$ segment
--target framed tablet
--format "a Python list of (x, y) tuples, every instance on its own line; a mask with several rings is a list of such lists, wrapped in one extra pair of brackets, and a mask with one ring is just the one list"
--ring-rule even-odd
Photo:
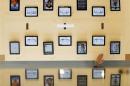
[(38, 69), (26, 69), (25, 71), (25, 75), (26, 79), (38, 79), (39, 78), (38, 75)]
[(94, 35), (96, 36), (92, 36), (92, 45), (95, 46), (105, 46), (105, 36), (101, 35)]
[(70, 69), (59, 69), (59, 73), (58, 76), (59, 74), (59, 79), (72, 79), (72, 70)]
[(77, 10), (87, 10), (87, 0), (77, 0)]
[(111, 74), (110, 86), (120, 86), (121, 82), (121, 75), (119, 74)]
[(54, 76), (52, 75), (45, 75), (44, 78), (44, 86), (54, 86)]
[(85, 41), (78, 41), (77, 44), (77, 54), (87, 54), (87, 42)]
[(38, 46), (38, 36), (25, 36), (25, 46)]
[(110, 54), (120, 54), (120, 41), (111, 41), (110, 44)]
[(10, 78), (10, 86), (21, 86), (20, 76), (18, 75), (11, 75)]
[(9, 45), (10, 54), (18, 54), (16, 55), (20, 54), (20, 42), (18, 41), (11, 41), (10, 40)]
[(25, 17), (37, 17), (38, 15), (38, 7), (32, 6), (28, 7), (25, 7)]
[(49, 55), (54, 54), (54, 49), (53, 42), (43, 42), (43, 47), (44, 55)]
[(10, 0), (10, 11), (19, 11), (20, 9), (20, 0)]
[(43, 10), (52, 11), (53, 9), (53, 4), (54, 0), (43, 0)]
[(87, 86), (87, 75), (77, 75), (77, 86)]
[(71, 46), (72, 44), (72, 37), (70, 36), (58, 36), (58, 42), (59, 46)]
[(99, 16), (100, 17), (101, 16), (105, 16), (105, 7), (103, 6), (92, 6), (92, 16)]
[(71, 6), (59, 6), (58, 9), (58, 16), (61, 17), (70, 17), (71, 15)]
[(120, 0), (110, 0), (110, 7), (111, 11), (120, 11), (121, 7), (120, 6)]
[(92, 71), (92, 79), (104, 79), (105, 77), (105, 69), (103, 68), (93, 68)]

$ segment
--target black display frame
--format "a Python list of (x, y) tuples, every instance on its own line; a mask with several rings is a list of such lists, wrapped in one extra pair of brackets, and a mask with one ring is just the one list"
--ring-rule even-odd
[[(20, 42), (19, 41), (11, 41), (9, 42), (9, 51), (11, 55), (19, 55), (20, 54)], [(18, 48), (18, 51), (17, 52), (13, 52), (12, 44), (15, 44), (14, 46), (19, 46), (17, 47)], [(16, 45), (17, 44), (17, 45)]]
[[(105, 42), (106, 38), (105, 35), (93, 35), (92, 38), (92, 46), (105, 46)], [(94, 37), (102, 38), (103, 36), (104, 40), (102, 41), (103, 43), (98, 44), (100, 43), (94, 43)]]
[[(72, 15), (72, 10), (71, 6), (58, 6), (58, 16), (61, 17), (71, 17)], [(67, 9), (65, 10), (69, 9), (70, 10), (69, 14), (62, 14), (61, 16), (60, 9), (65, 9), (63, 10)], [(66, 13), (65, 11), (64, 13)]]
[[(72, 36), (58, 36), (58, 45), (61, 46), (72, 46)], [(61, 43), (62, 39), (60, 38), (65, 38), (63, 39), (68, 38), (69, 38), (69, 40), (67, 44), (64, 44), (62, 41)]]
[[(93, 68), (92, 71), (92, 79), (105, 79), (105, 72), (105, 68)], [(95, 70), (100, 71), (103, 73), (104, 73), (103, 77), (102, 75), (97, 77), (97, 75), (95, 78), (95, 74), (100, 72), (95, 72)]]
[[(88, 81), (87, 81), (88, 80), (87, 77), (88, 77), (87, 75), (77, 75), (77, 86), (88, 86)], [(83, 81), (83, 80), (80, 81), (79, 78), (85, 78), (85, 80)], [(82, 85), (79, 84), (82, 83)], [(85, 85), (83, 85), (83, 83), (84, 83)], [(82, 82), (84, 82), (82, 83)], [(82, 81), (82, 82), (81, 82)]]
[[(36, 6), (26, 6), (25, 9), (25, 17), (38, 17), (38, 7)], [(31, 14), (27, 15), (27, 9), (31, 9), (30, 10), (33, 8), (36, 9), (36, 14), (35, 15)]]
[[(25, 42), (25, 46), (38, 46), (38, 36), (27, 35), (29, 36), (25, 36)], [(30, 42), (32, 37), (33, 38), (37, 39), (35, 41), (37, 42), (33, 44), (28, 44), (28, 41), (26, 39), (29, 38), (30, 38)]]
[[(110, 86), (120, 86), (121, 85), (121, 74), (111, 74)], [(118, 84), (118, 85), (115, 85), (115, 84)], [(117, 76), (119, 76), (118, 78)], [(119, 82), (118, 82), (119, 79)], [(113, 82), (115, 82), (113, 83)], [(113, 81), (114, 80), (114, 81)], [(118, 83), (117, 82), (118, 82)], [(114, 84), (114, 85), (113, 84)]]
[[(20, 80), (20, 75), (10, 75), (10, 86), (13, 86), (13, 83), (15, 81), (15, 85), (17, 83), (18, 85), (17, 86), (21, 86), (21, 80)], [(15, 80), (13, 81), (13, 80)]]
[[(54, 0), (48, 0), (48, 2), (45, 2), (45, 0), (43, 0), (43, 10), (46, 11), (53, 11), (54, 5)], [(52, 7), (50, 8), (48, 7), (47, 9), (48, 4), (50, 6)]]
[[(121, 42), (119, 41), (110, 41), (110, 54), (120, 54), (121, 48), (120, 50), (121, 46), (120, 48), (121, 45)], [(116, 43), (118, 45), (116, 46), (115, 46), (114, 50), (113, 50), (112, 46), (113, 48)]]
[(120, 0), (117, 0), (117, 3), (114, 3), (120, 6), (116, 7), (112, 5), (114, 4), (113, 1), (115, 0), (110, 0), (110, 10), (113, 11), (121, 11), (121, 4)]
[[(95, 17), (104, 17), (106, 14), (105, 10), (105, 6), (92, 6), (92, 16)], [(103, 13), (102, 15), (100, 10), (99, 14), (94, 14), (94, 9), (98, 9), (96, 10), (100, 9), (98, 8), (103, 9)], [(97, 10), (97, 12), (98, 12), (98, 11)]]
[[(62, 68), (58, 70), (58, 78), (61, 79), (72, 79), (72, 69), (64, 68)], [(69, 76), (69, 78), (67, 74), (67, 76), (64, 76), (62, 77), (63, 74), (61, 74), (61, 70), (65, 71), (63, 72), (69, 74)], [(69, 71), (69, 72), (68, 73), (68, 71)], [(64, 75), (65, 75), (65, 74), (64, 73)]]
[[(78, 0), (77, 1), (77, 10), (80, 11), (86, 11), (87, 9), (87, 0), (84, 0), (85, 7), (84, 8), (80, 8), (79, 5), (79, 1), (81, 5), (81, 1), (82, 1), (83, 4), (83, 0)], [(86, 3), (86, 4), (85, 5), (85, 3)], [(82, 6), (83, 6), (83, 5), (82, 4)]]
[[(87, 41), (77, 41), (77, 54), (87, 54)], [(79, 52), (79, 50), (82, 51), (84, 52)], [(81, 46), (81, 48), (78, 47)]]
[[(30, 80), (35, 80), (39, 79), (39, 70), (37, 69), (25, 69), (25, 79)], [(33, 72), (36, 71), (36, 75), (35, 76), (37, 77), (33, 78), (35, 77), (30, 77), (33, 75), (29, 76), (28, 71), (30, 71), (33, 73), (31, 74), (35, 74)]]
[[(16, 0), (16, 5), (11, 5), (14, 3), (12, 2), (11, 1), (11, 0), (10, 1), (9, 5), (10, 4), (9, 8), (11, 12), (12, 11), (20, 11), (20, 0)], [(18, 6), (16, 9), (15, 6)], [(14, 8), (13, 9), (13, 7), (14, 7)]]
[[(54, 86), (54, 75), (44, 75), (43, 79), (44, 77), (44, 86)], [(51, 82), (47, 81), (49, 82), (45, 81), (49, 78), (49, 80), (52, 80), (53, 81), (51, 85), (46, 85), (46, 84)]]
[[(50, 55), (54, 54), (54, 45), (52, 41), (48, 42), (43, 42), (43, 49), (44, 53), (43, 51), (44, 55)], [(46, 49), (46, 45), (51, 45), (52, 46), (50, 52), (47, 52)], [(52, 51), (51, 52), (51, 50), (52, 50)]]

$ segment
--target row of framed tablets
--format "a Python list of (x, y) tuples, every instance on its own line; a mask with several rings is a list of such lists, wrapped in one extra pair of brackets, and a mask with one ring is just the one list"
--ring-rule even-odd
[[(43, 42), (43, 54), (46, 55), (53, 55), (54, 53), (54, 45), (53, 41), (47, 41)], [(9, 44), (9, 50), (11, 55), (16, 55), (20, 54), (20, 42), (18, 41), (10, 41)], [(98, 46), (100, 47), (105, 46), (105, 36), (103, 35), (93, 35), (92, 38), (92, 46)], [(58, 46), (65, 46), (63, 47), (68, 46), (72, 46), (72, 36), (58, 36)], [(28, 47), (38, 46), (38, 36), (25, 36), (25, 46)], [(87, 50), (88, 44), (87, 46), (87, 41), (77, 41), (77, 52), (78, 56), (80, 54), (87, 54)], [(120, 54), (120, 41), (110, 41), (110, 54)]]
[[(69, 80), (72, 80), (72, 69), (66, 69), (62, 68), (64, 69), (59, 69), (58, 72), (59, 80), (67, 80), (65, 79)], [(31, 80), (35, 81), (33, 80), (37, 80), (39, 79), (38, 75), (39, 77), (38, 73), (39, 75), (38, 69), (27, 69), (26, 68), (25, 73), (26, 80)], [(103, 68), (93, 68), (92, 71), (92, 79), (105, 79), (105, 69)], [(110, 85), (111, 86), (120, 86), (121, 80), (121, 75), (119, 74), (111, 74)], [(77, 86), (88, 86), (88, 78), (90, 78), (86, 75), (77, 75)], [(55, 79), (54, 75), (44, 75), (43, 78), (44, 86), (53, 86), (55, 85), (54, 81)], [(21, 84), (20, 75), (10, 75), (10, 81), (11, 85), (9, 86), (21, 86)]]
[[(58, 6), (58, 16), (63, 17), (70, 17), (72, 14), (72, 6)], [(37, 17), (38, 15), (38, 6), (26, 6), (25, 9), (25, 17)], [(105, 16), (105, 6), (92, 6), (92, 16)], [(43, 0), (43, 10), (46, 11), (53, 11), (54, 5), (54, 0)], [(10, 4), (9, 8), (10, 6), (10, 11), (20, 11), (20, 0), (10, 0)], [(77, 0), (77, 10), (80, 11), (87, 11), (87, 2), (89, 1), (85, 0)], [(110, 0), (110, 7), (111, 11), (120, 11), (120, 0)]]

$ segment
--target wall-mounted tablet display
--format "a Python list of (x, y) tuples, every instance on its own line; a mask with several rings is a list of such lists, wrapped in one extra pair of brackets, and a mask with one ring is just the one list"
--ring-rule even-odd
[(87, 10), (87, 0), (77, 0), (77, 10)]

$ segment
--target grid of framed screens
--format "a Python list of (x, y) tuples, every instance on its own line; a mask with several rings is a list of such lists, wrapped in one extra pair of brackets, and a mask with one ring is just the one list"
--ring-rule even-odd
[(44, 78), (44, 86), (54, 86), (54, 76), (52, 75), (45, 75)]
[(87, 75), (77, 75), (77, 86), (87, 86)]
[(111, 11), (120, 11), (120, 0), (110, 0), (110, 7)]
[(10, 78), (10, 86), (21, 86), (20, 76), (18, 75), (11, 75)]
[(45, 55), (49, 55), (54, 54), (54, 49), (53, 42), (43, 42), (43, 50)]
[(19, 11), (20, 9), (20, 0), (10, 0), (10, 11)]
[(43, 0), (43, 10), (45, 10), (52, 11), (53, 9), (53, 0)]
[(39, 73), (38, 75), (38, 69), (26, 69), (25, 71), (25, 75), (26, 79), (38, 79), (39, 77), (38, 78)]
[(119, 74), (111, 74), (111, 77), (110, 86), (120, 86), (121, 80), (121, 75)]
[(87, 10), (87, 0), (77, 0), (77, 10)]
[(37, 17), (38, 15), (38, 7), (34, 6), (30, 6), (32, 7), (25, 7), (25, 17)]
[(120, 41), (111, 41), (110, 44), (110, 54), (120, 54)]
[(105, 44), (105, 36), (101, 35), (94, 35), (96, 36), (92, 36), (92, 45), (95, 46), (104, 46)]
[(92, 6), (92, 16), (96, 16), (101, 17), (105, 16), (105, 6)]
[(16, 54), (16, 55), (20, 54), (20, 42), (16, 41), (11, 41), (10, 43), (9, 41), (9, 46), (10, 54)]
[(61, 17), (70, 17), (71, 15), (71, 6), (59, 6), (58, 9), (58, 16)]
[(77, 54), (87, 54), (87, 42), (85, 41), (78, 41), (77, 44)]
[(70, 69), (59, 69), (58, 73), (59, 72), (58, 74), (59, 76), (59, 79), (72, 79), (72, 70)]
[(93, 68), (92, 71), (92, 78), (95, 79), (104, 79), (105, 77), (105, 69), (103, 68)]

